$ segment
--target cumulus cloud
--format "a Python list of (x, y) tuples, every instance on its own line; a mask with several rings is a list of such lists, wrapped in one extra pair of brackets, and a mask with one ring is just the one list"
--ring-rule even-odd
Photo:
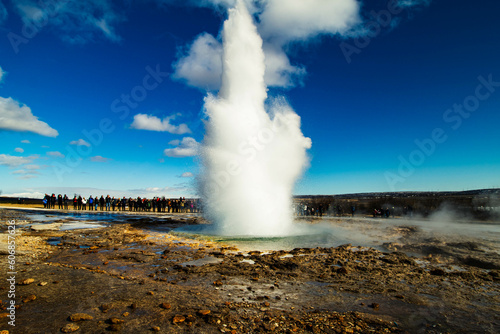
[(19, 148), (15, 148), (14, 151), (18, 153), (23, 153), (24, 151), (24, 149), (17, 147)]
[(94, 156), (89, 159), (93, 162), (107, 162), (111, 161), (111, 159), (100, 156)]
[(57, 30), (63, 40), (72, 43), (77, 43), (82, 44), (103, 37), (114, 42), (120, 41), (121, 37), (117, 34), (115, 26), (126, 19), (122, 14), (117, 12), (112, 0), (63, 1), (56, 1), (50, 2), (50, 5), (46, 5), (44, 1), (32, 0), (19, 0), (14, 3), (17, 12), (25, 23), (37, 24), (39, 26), (51, 25)]
[(194, 138), (190, 137), (185, 137), (180, 141), (172, 141), (168, 144), (178, 146), (174, 148), (168, 148), (164, 150), (164, 155), (170, 157), (187, 157), (194, 156), (198, 154), (199, 144)]
[(264, 39), (271, 39), (281, 44), (299, 40), (305, 40), (323, 34), (344, 34), (357, 24), (361, 23), (359, 12), (359, 3), (355, 0), (340, 0), (336, 1), (326, 0), (274, 0), (265, 2), (264, 10), (259, 17), (260, 21), (259, 30)]
[[(291, 63), (286, 51), (289, 44), (295, 42), (304, 42), (312, 38), (322, 35), (343, 35), (347, 34), (362, 22), (359, 12), (360, 6), (357, 0), (270, 0), (248, 1), (247, 5), (257, 17), (257, 27), (263, 39), (266, 65), (265, 81), (268, 86), (288, 88), (302, 84), (306, 71), (303, 66)], [(222, 55), (223, 49), (220, 41), (206, 32), (197, 37), (194, 41), (173, 65), (175, 71), (174, 78), (181, 80), (191, 86), (207, 90), (217, 90), (221, 85), (222, 62)], [(235, 5), (235, 0), (206, 0), (198, 2), (198, 6), (231, 7)]]
[(27, 106), (16, 101), (11, 98), (6, 98), (0, 97), (0, 129), (15, 131), (26, 132), (26, 131), (35, 133), (49, 137), (57, 137), (59, 133), (45, 122), (41, 121), (37, 117), (33, 115), (31, 109)]
[(16, 167), (24, 164), (28, 164), (33, 163), (31, 162), (39, 157), (35, 155), (25, 157), (8, 155), (4, 154), (0, 154), (0, 165), (11, 167)]
[(174, 134), (182, 134), (191, 133), (191, 131), (186, 124), (172, 125), (174, 124), (169, 123), (176, 118), (179, 114), (168, 116), (163, 118), (163, 120), (157, 117), (152, 115), (142, 114), (138, 114), (134, 116), (133, 124), (131, 124), (131, 128), (135, 129), (155, 131), (164, 132), (168, 132)]
[(77, 140), (72, 141), (68, 144), (72, 145), (81, 146), (85, 146), (89, 147), (91, 146), (90, 143), (89, 143), (83, 139), (79, 139)]
[(201, 88), (207, 90), (215, 90), (219, 88), (221, 84), (222, 64), (222, 45), (215, 37), (207, 33), (203, 33), (197, 37), (177, 62), (173, 64), (174, 71), (173, 78), (182, 81), (191, 86)]
[(50, 152), (45, 153), (49, 156), (57, 158), (64, 158), (65, 156), (65, 155), (58, 151), (48, 151)]

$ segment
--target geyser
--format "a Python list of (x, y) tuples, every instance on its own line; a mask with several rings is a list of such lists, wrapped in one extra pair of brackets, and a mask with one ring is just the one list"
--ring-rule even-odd
[(284, 98), (277, 98), (267, 101), (267, 88), (264, 81), (265, 67), (262, 40), (243, 1), (238, 1), (235, 8), (229, 10), (229, 16), (224, 25), (222, 34), (223, 44), (223, 66), (222, 83), (218, 96), (208, 95), (205, 99), (205, 111), (209, 119), (206, 125), (206, 133), (201, 149), (202, 171), (200, 177), (200, 191), (203, 198), (205, 215), (214, 225), (216, 234), (242, 236), (282, 236), (290, 234), (293, 220), (292, 201), (293, 186), (308, 162), (306, 151), (311, 145), (311, 140), (303, 136), (300, 129), (300, 118), (286, 102)]

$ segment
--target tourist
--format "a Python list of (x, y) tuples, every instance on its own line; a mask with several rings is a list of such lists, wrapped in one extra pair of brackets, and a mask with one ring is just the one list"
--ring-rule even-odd
[(90, 211), (93, 211), (94, 207), (94, 200), (92, 196), (93, 195), (90, 195), (88, 200), (89, 208)]
[(83, 197), (82, 202), (82, 210), (86, 210), (86, 207), (87, 201), (85, 197)]

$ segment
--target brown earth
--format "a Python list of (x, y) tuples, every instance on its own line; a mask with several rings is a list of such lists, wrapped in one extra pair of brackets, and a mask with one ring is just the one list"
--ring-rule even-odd
[[(29, 223), (21, 212), (2, 209), (0, 213), (1, 231), (7, 234), (7, 221), (16, 219), (16, 300), (15, 327), (9, 326), (8, 309), (7, 255), (0, 256), (2, 274), (0, 284), (0, 330), (7, 330), (11, 333), (55, 333), (59, 332), (102, 333), (113, 331), (124, 333), (263, 333), (500, 333), (499, 270), (472, 261), (468, 264), (443, 255), (442, 248), (435, 252), (429, 247), (425, 257), (413, 257), (401, 252), (382, 252), (374, 249), (345, 245), (333, 248), (295, 249), (289, 251), (261, 252), (257, 251), (244, 253), (233, 247), (209, 241), (184, 238), (160, 231), (186, 224), (196, 224), (196, 218), (181, 221), (172, 219), (161, 222), (148, 217), (133, 217), (101, 229), (85, 229), (65, 231), (33, 231), (22, 224)], [(401, 238), (409, 238), (407, 230)]]

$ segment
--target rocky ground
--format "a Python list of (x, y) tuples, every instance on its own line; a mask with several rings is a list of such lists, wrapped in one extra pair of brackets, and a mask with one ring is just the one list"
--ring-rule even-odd
[[(2, 209), (0, 213), (1, 230), (5, 238), (8, 220), (15, 219), (17, 226), (16, 243), (15, 328), (9, 325), (8, 294), (11, 287), (7, 281), (8, 261), (6, 245), (0, 249), (2, 274), (0, 284), (0, 329), (13, 333), (55, 333), (59, 332), (102, 333), (113, 331), (124, 333), (263, 333), (500, 333), (500, 267), (496, 253), (486, 253), (473, 244), (446, 243), (442, 240), (417, 240), (411, 228), (400, 228), (400, 242), (385, 245), (388, 252), (348, 245), (332, 248), (308, 248), (269, 252), (242, 252), (233, 247), (204, 240), (189, 239), (164, 232), (184, 224), (197, 224), (196, 218), (180, 220), (168, 219), (159, 224), (154, 218), (133, 216), (102, 229), (54, 230), (31, 230), (22, 212)], [(418, 252), (424, 255), (415, 257), (405, 254)]]

